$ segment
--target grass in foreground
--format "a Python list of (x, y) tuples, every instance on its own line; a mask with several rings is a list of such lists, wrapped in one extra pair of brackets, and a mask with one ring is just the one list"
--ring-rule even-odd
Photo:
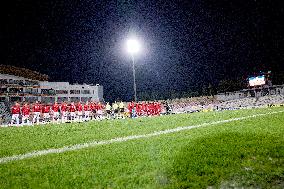
[(238, 117), (246, 116), (261, 113), (266, 113), (274, 111), (283, 110), (284, 108), (273, 108), (271, 109), (264, 109), (242, 110), (218, 112), (199, 113), (189, 114), (183, 114), (159, 117), (119, 120), (114, 120), (98, 122), (78, 123), (71, 124), (49, 125), (15, 128), (17, 127), (5, 128), (0, 128), (0, 157), (8, 156), (30, 152), (36, 150), (40, 150), (52, 148), (59, 148), (64, 146), (93, 141), (111, 139), (116, 137), (120, 137), (138, 134), (144, 134), (156, 131), (168, 129), (183, 126), (195, 125), (201, 123), (210, 122)]
[[(54, 154), (0, 165), (0, 188), (17, 188), (21, 187), (34, 188), (189, 188), (206, 188), (210, 186), (227, 188), (231, 187), (274, 188), (283, 188), (284, 184), (284, 124), (284, 113), (227, 123), (212, 127), (205, 127), (173, 134), (164, 135), (147, 139), (142, 139), (92, 148), (60, 154)], [(123, 128), (122, 122), (103, 122), (107, 128), (102, 137), (103, 139), (121, 134), (119, 129), (128, 133), (138, 134), (180, 126), (190, 125), (194, 122), (204, 122), (243, 116), (271, 111), (276, 111), (281, 109), (264, 109), (259, 110), (210, 113), (206, 114), (177, 115), (177, 116), (138, 120), (128, 120)], [(76, 136), (77, 141), (83, 141), (78, 133), (73, 131), (74, 127), (69, 125), (65, 127), (57, 126), (48, 128), (57, 130), (66, 129), (64, 133), (69, 131)], [(10, 151), (1, 145), (2, 152), (8, 152), (15, 155), (23, 144), (9, 144), (16, 151)], [(90, 132), (95, 126), (90, 125), (85, 127), (79, 126), (81, 133)], [(51, 138), (59, 141), (58, 147), (66, 144), (66, 140), (61, 143), (60, 136), (52, 133)], [(44, 147), (43, 142), (34, 144), (35, 149)], [(34, 133), (40, 132), (42, 128), (28, 128), (29, 131), (35, 129)], [(99, 133), (95, 132), (92, 139), (99, 138)], [(18, 134), (12, 141), (24, 135)], [(112, 126), (108, 124), (117, 124)], [(107, 132), (113, 133), (108, 135)]]

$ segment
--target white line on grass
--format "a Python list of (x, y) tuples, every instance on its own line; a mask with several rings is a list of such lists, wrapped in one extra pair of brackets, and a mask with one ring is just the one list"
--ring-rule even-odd
[(173, 133), (185, 130), (189, 130), (195, 128), (213, 125), (241, 120), (263, 116), (280, 113), (284, 112), (284, 111), (275, 111), (277, 112), (272, 112), (263, 114), (259, 114), (248, 116), (217, 121), (204, 123), (196, 125), (189, 126), (179, 127), (173, 129), (169, 129), (160, 131), (156, 131), (152, 133), (140, 135), (135, 135), (129, 136), (110, 139), (111, 140), (94, 141), (86, 143), (73, 145), (55, 149), (51, 149), (36, 151), (31, 152), (24, 154), (17, 155), (0, 158), (0, 164), (6, 163), (8, 162), (26, 159), (49, 154), (55, 154), (78, 150), (86, 148), (95, 147), (93, 146), (103, 145), (121, 142), (137, 139), (144, 138), (149, 138), (155, 136), (171, 133)]

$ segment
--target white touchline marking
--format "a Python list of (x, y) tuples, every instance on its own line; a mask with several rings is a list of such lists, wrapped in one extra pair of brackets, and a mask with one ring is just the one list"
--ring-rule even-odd
[(21, 160), (34, 157), (41, 156), (49, 154), (55, 154), (78, 150), (82, 149), (96, 146), (128, 141), (131, 140), (143, 138), (149, 138), (155, 136), (171, 133), (173, 133), (185, 130), (189, 130), (195, 128), (213, 125), (241, 120), (263, 116), (268, 115), (280, 113), (284, 112), (284, 109), (283, 111), (279, 111), (262, 114), (258, 114), (242, 117), (236, 118), (232, 118), (230, 119), (204, 123), (190, 126), (178, 127), (173, 129), (169, 129), (160, 131), (156, 131), (148, 134), (138, 135), (134, 135), (123, 137), (114, 138), (109, 140), (95, 141), (90, 142), (86, 143), (73, 145), (55, 149), (51, 149), (36, 151), (31, 152), (23, 154), (16, 155), (0, 158), (0, 164), (2, 164), (13, 161)]

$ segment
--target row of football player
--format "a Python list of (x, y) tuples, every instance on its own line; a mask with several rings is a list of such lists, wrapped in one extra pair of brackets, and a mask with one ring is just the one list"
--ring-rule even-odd
[[(91, 119), (98, 119), (100, 120), (104, 118), (110, 119), (111, 118), (125, 118), (124, 106), (124, 102), (117, 103), (113, 103), (111, 107), (108, 102), (105, 106), (99, 102), (100, 103), (87, 102), (84, 104), (71, 102), (70, 104), (65, 103), (59, 104), (56, 101), (53, 105), (45, 104), (41, 104), (37, 101), (36, 103), (31, 106), (27, 102), (21, 107), (19, 103), (16, 102), (14, 106), (12, 106), (11, 111), (12, 114), (11, 125), (19, 125), (20, 121), (20, 118), (22, 118), (21, 125), (30, 124), (31, 117), (32, 119), (31, 123), (35, 124), (50, 122), (52, 119), (52, 122), (82, 121), (87, 121)], [(137, 104), (132, 102), (128, 104), (128, 109), (126, 109), (126, 114), (130, 115), (130, 117), (159, 115), (161, 111), (161, 105), (158, 103), (139, 103)], [(103, 114), (106, 113), (106, 116)]]
[(53, 105), (49, 104), (42, 104), (37, 101), (31, 105), (25, 102), (22, 107), (17, 101), (11, 108), (12, 117), (10, 125), (19, 125), (21, 117), (21, 125), (37, 124), (50, 122), (52, 119), (52, 122), (57, 122), (78, 121), (85, 121), (89, 120), (91, 115), (91, 111), (96, 111), (100, 115), (102, 115), (103, 104), (99, 103), (97, 104), (88, 102), (84, 104), (71, 102), (70, 104), (65, 103), (59, 104), (56, 101)]

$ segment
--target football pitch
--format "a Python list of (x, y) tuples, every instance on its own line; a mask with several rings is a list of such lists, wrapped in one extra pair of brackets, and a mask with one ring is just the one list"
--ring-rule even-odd
[(284, 188), (284, 107), (255, 109), (171, 115), (158, 117), (118, 120), (106, 120), (98, 122), (91, 122), (53, 125), (0, 128), (0, 188), (7, 188), (242, 188)]

